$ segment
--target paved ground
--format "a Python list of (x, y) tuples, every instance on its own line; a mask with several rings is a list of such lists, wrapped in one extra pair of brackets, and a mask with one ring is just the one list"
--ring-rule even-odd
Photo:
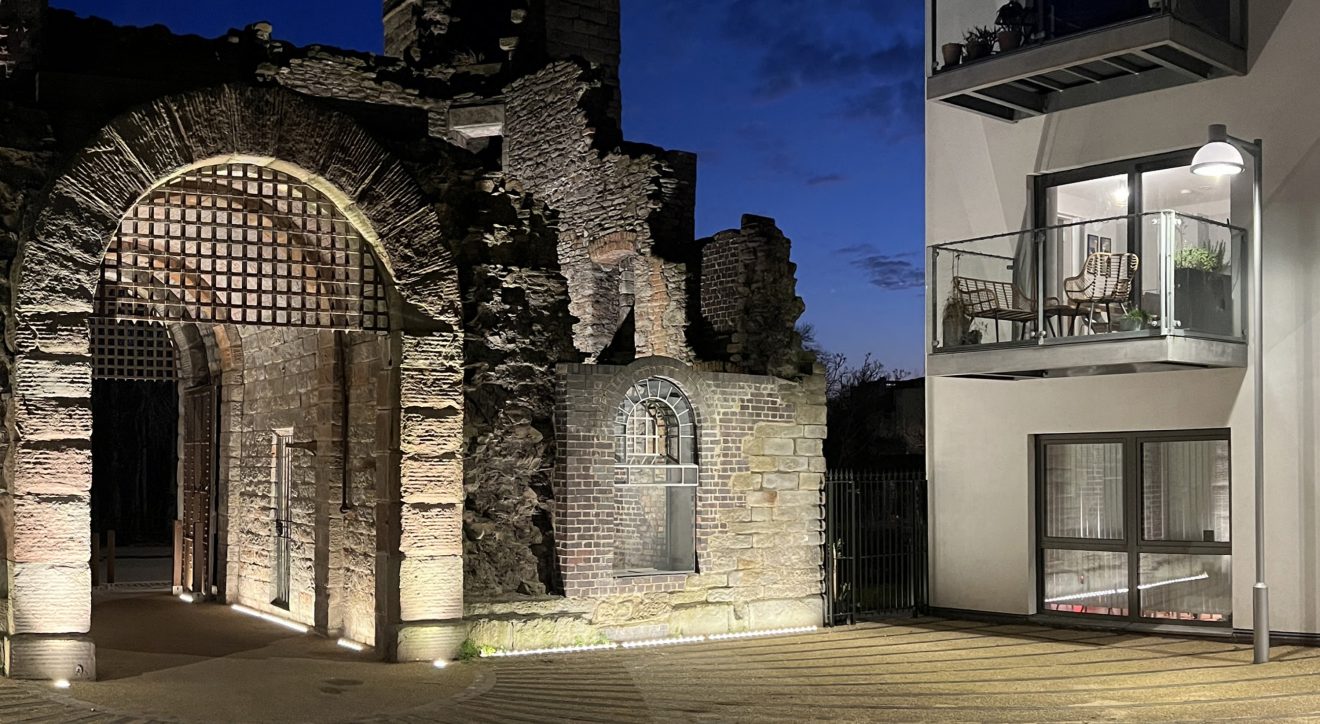
[[(0, 682), (0, 722), (70, 722), (134, 724), (138, 722), (391, 722), (900, 721), (1129, 721), (1320, 717), (1320, 649), (1275, 647), (1273, 664), (1252, 667), (1250, 647), (1220, 642), (932, 620), (867, 625), (798, 636), (552, 656), (482, 660), (438, 670), (426, 665), (380, 665), (314, 636), (299, 636), (217, 606), (187, 606), (166, 597), (126, 597), (97, 606), (96, 624), (103, 680), (60, 691), (32, 683)], [(142, 637), (143, 615), (155, 635)]]

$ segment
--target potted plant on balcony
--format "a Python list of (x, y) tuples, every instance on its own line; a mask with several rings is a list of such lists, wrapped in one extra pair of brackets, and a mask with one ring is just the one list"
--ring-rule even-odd
[(1221, 243), (1211, 248), (1204, 246), (1193, 246), (1181, 249), (1174, 256), (1175, 313), (1183, 329), (1200, 332), (1229, 335), (1233, 333), (1232, 278), (1224, 272), (1225, 246)]
[(995, 31), (988, 27), (981, 26), (973, 28), (965, 33), (965, 57), (969, 62), (990, 56), (997, 38)]
[(1152, 319), (1151, 315), (1139, 307), (1130, 310), (1117, 319), (1117, 327), (1118, 331), (1127, 332), (1137, 331), (1145, 329), (1150, 325)]
[(999, 8), (996, 19), (998, 49), (1002, 52), (1018, 49), (1022, 44), (1025, 37), (1029, 19), (1026, 9), (1019, 0), (1010, 0)]
[(974, 327), (973, 321), (963, 301), (954, 293), (946, 301), (942, 317), (942, 334), (944, 347), (953, 347), (975, 345), (980, 344), (982, 339), (982, 332)]
[(946, 43), (941, 47), (943, 62), (942, 68), (946, 69), (960, 64), (964, 53), (964, 45), (961, 43)]

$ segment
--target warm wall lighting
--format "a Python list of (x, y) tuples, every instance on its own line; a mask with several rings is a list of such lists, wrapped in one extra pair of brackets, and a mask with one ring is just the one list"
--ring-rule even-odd
[(70, 688), (71, 684), (69, 680), (65, 679), (57, 679), (52, 682), (52, 685), (56, 688), (62, 689), (66, 689)]
[(366, 651), (367, 646), (361, 643), (344, 638), (339, 638), (337, 641), (337, 645), (343, 648), (358, 652)]
[(307, 626), (285, 619), (238, 604), (234, 604), (230, 607), (236, 611), (243, 614), (262, 619), (300, 633), (305, 633), (309, 630)]
[(438, 669), (442, 669), (447, 668), (448, 662), (442, 659), (438, 659), (433, 662), (433, 666)]

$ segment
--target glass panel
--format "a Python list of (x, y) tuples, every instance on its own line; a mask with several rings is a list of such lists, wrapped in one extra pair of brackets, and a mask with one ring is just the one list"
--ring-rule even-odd
[(614, 491), (614, 525), (615, 539), (614, 570), (617, 575), (635, 575), (665, 572), (687, 572), (695, 569), (695, 515), (696, 487), (634, 486), (615, 486)]
[(1143, 443), (1143, 531), (1145, 540), (1172, 541), (1230, 542), (1230, 458), (1228, 441), (1220, 440)]
[(1170, 210), (1189, 215), (1227, 223), (1230, 218), (1231, 208), (1230, 201), (1231, 177), (1205, 177), (1192, 174), (1189, 166), (1184, 166), (1142, 173), (1142, 210), (1148, 212)]
[(1128, 612), (1129, 590), (1127, 554), (1120, 552), (1108, 552), (1048, 549), (1044, 551), (1044, 606), (1046, 610), (1074, 613), (1126, 616)]
[(1130, 190), (1126, 174), (1107, 177), (1051, 187), (1046, 196), (1047, 225), (1068, 225), (1055, 231), (1047, 248), (1046, 275), (1046, 296), (1058, 299), (1072, 311), (1069, 329), (1072, 334), (1092, 334), (1118, 331), (1120, 317), (1128, 312), (1134, 297), (1133, 291), (1141, 261), (1139, 256), (1127, 256), (1128, 252), (1137, 253), (1128, 244)]
[(1234, 229), (1204, 220), (1184, 216), (1166, 215), (1164, 224), (1170, 225), (1174, 294), (1172, 315), (1175, 319), (1174, 327), (1182, 330), (1230, 336), (1243, 334), (1240, 299), (1245, 278), (1246, 264), (1242, 242), (1243, 236)]
[[(1129, 211), (1130, 194), (1127, 175), (1123, 174), (1051, 187), (1048, 191), (1046, 225), (1051, 226), (1092, 219), (1102, 219), (1126, 215)], [(1108, 236), (1112, 243), (1124, 244), (1118, 238), (1119, 234), (1126, 232), (1125, 223), (1119, 220)]]
[(934, 313), (935, 350), (983, 344), (1033, 343), (1037, 316), (1035, 296), (1036, 281), (1032, 233), (1023, 232), (946, 245), (932, 249)]
[(1141, 616), (1151, 618), (1203, 621), (1226, 621), (1231, 618), (1232, 604), (1231, 555), (1141, 554), (1140, 559), (1140, 582)]
[(1120, 539), (1124, 537), (1123, 512), (1123, 444), (1115, 443), (1051, 444), (1046, 447), (1045, 462), (1046, 536), (1067, 538)]

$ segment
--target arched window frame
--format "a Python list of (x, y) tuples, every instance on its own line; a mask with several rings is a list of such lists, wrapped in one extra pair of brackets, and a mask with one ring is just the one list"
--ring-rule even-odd
[[(615, 414), (614, 537), (614, 574), (622, 577), (696, 572), (697, 489), (699, 484), (698, 433), (695, 413), (685, 393), (674, 382), (657, 376), (636, 382), (626, 393)], [(629, 507), (634, 511), (631, 518), (624, 513)]]
[(652, 377), (638, 382), (631, 387), (617, 410), (615, 420), (615, 484), (652, 484), (697, 486), (699, 474), (696, 421), (689, 399), (676, 384), (664, 378)]

